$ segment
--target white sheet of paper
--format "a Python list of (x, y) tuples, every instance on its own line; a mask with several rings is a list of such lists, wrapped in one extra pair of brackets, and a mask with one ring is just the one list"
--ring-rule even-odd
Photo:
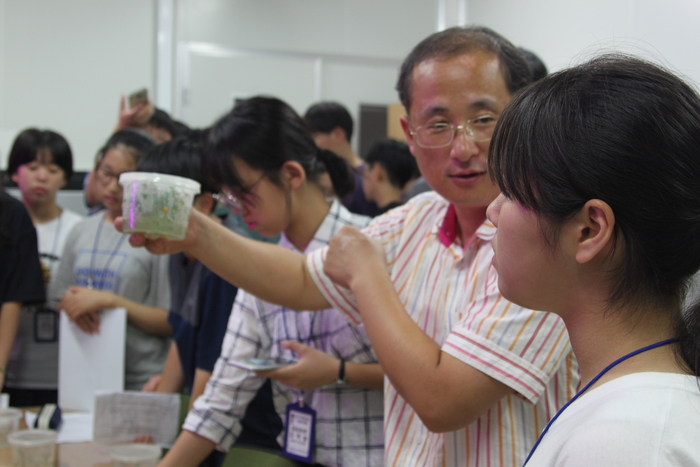
[(180, 430), (179, 421), (180, 399), (179, 394), (168, 394), (133, 391), (98, 394), (95, 401), (94, 426), (94, 441), (106, 444), (122, 443), (131, 442), (136, 436), (149, 435), (153, 438), (155, 443), (163, 447), (171, 446)]
[(91, 335), (86, 333), (69, 320), (65, 312), (60, 312), (59, 366), (58, 389), (58, 402), (63, 411), (93, 412), (95, 394), (99, 391), (122, 391), (124, 387), (124, 375), (126, 324), (126, 309), (118, 308), (100, 312), (100, 333)]

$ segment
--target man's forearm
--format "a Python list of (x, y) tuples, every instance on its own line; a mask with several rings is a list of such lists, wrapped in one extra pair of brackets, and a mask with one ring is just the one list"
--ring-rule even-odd
[(215, 273), (235, 285), (266, 301), (299, 310), (321, 310), (330, 306), (314, 283), (306, 267), (305, 257), (298, 253), (279, 246), (246, 238), (231, 231), (199, 213), (193, 213), (193, 221), (196, 222), (197, 236), (196, 244), (188, 251)]

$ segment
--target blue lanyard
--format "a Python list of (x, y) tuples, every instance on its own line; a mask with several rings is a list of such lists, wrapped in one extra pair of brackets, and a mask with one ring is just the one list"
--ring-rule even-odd
[(606, 373), (611, 369), (620, 363), (634, 356), (652, 349), (680, 341), (677, 337), (655, 343), (636, 350), (621, 357), (610, 364), (597, 375), (569, 401), (564, 405), (548, 423), (540, 435), (537, 441), (531, 450), (523, 466), (524, 467), (530, 459), (543, 438), (548, 431), (550, 427), (554, 422), (564, 411), (567, 408), (588, 389), (594, 384)]
[[(95, 259), (101, 235), (102, 226), (105, 221), (103, 220), (99, 223), (96, 235), (91, 256), (90, 267), (88, 281), (88, 288), (92, 289), (94, 286), (95, 280), (93, 279), (95, 263)], [(119, 250), (127, 234), (122, 234), (104, 266), (101, 272), (98, 276), (102, 276), (101, 283), (104, 284), (104, 278), (108, 271), (112, 260)]]

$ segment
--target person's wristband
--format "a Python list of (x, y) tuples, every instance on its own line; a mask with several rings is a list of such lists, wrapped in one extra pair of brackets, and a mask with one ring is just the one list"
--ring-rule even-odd
[(345, 361), (342, 359), (340, 359), (340, 365), (338, 375), (336, 382), (336, 384), (346, 384), (345, 373)]
[(4, 374), (6, 370), (5, 367), (4, 367), (0, 365), (0, 374)]

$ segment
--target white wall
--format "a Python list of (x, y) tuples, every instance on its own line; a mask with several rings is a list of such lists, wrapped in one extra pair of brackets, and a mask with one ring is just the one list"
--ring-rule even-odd
[(263, 94), (272, 94), (285, 100), (302, 114), (310, 104), (320, 100), (336, 100), (346, 105), (355, 118), (361, 104), (387, 104), (397, 101), (394, 85), (401, 60), (419, 40), (436, 30), (437, 0), (310, 0), (300, 1), (278, 0), (180, 0), (176, 2), (177, 38), (181, 54), (178, 58), (178, 74), (175, 87), (175, 113), (192, 125), (205, 127), (230, 108), (232, 98)]
[(71, 144), (77, 169), (89, 169), (95, 153), (108, 137), (116, 122), (120, 94), (130, 92), (144, 86), (152, 88), (154, 79), (154, 3), (146, 0), (59, 0), (0, 0), (0, 113), (0, 167), (5, 168), (11, 142), (19, 131), (30, 126), (53, 129), (63, 134)]
[(525, 47), (538, 54), (552, 71), (577, 63), (601, 51), (630, 52), (652, 58), (684, 75), (696, 84), (700, 84), (700, 1), (696, 0), (529, 0), (525, 1), (509, 0), (468, 0), (468, 20), (472, 23), (482, 24), (491, 27), (507, 37), (517, 45)]
[(301, 112), (318, 98), (343, 101), (355, 115), (360, 103), (383, 104), (397, 101), (394, 87), (398, 63), (417, 42), (437, 29), (438, 24), (449, 26), (465, 21), (489, 26), (540, 55), (553, 71), (586, 57), (603, 47), (650, 52), (700, 84), (700, 27), (700, 0), (201, 0), (0, 0), (0, 168), (5, 168), (8, 149), (17, 131), (30, 126), (52, 128), (66, 135), (74, 150), (77, 170), (90, 169), (95, 151), (106, 139), (115, 124), (119, 95), (146, 86), (156, 96), (157, 3), (170, 1), (174, 8), (173, 44), (177, 50), (173, 72), (172, 112), (193, 126), (206, 126), (228, 109), (233, 98), (262, 93), (278, 95)]

